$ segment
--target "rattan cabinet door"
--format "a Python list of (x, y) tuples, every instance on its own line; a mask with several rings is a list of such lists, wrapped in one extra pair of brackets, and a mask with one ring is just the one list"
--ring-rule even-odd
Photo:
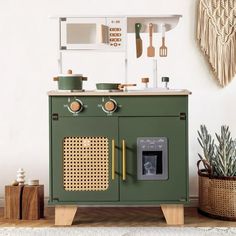
[(52, 146), (51, 153), (51, 171), (50, 175), (51, 181), (51, 201), (54, 202), (76, 203), (83, 202), (118, 201), (118, 179), (117, 174), (114, 175), (112, 180), (112, 171), (117, 171), (118, 165), (117, 153), (118, 131), (118, 120), (114, 117), (59, 117), (59, 119), (52, 122), (52, 129), (51, 142)]

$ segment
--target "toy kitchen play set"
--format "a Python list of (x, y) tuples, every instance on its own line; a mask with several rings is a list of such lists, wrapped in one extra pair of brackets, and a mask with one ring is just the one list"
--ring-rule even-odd
[[(188, 202), (188, 100), (189, 90), (168, 89), (168, 78), (164, 76), (162, 80), (167, 83), (165, 88), (158, 88), (155, 80), (152, 88), (136, 89), (128, 86), (135, 86), (135, 84), (128, 84), (127, 72), (124, 76), (125, 83), (97, 83), (94, 91), (83, 90), (83, 82), (90, 79), (80, 74), (74, 74), (70, 69), (67, 74), (62, 74), (53, 79), (57, 81), (59, 90), (49, 92), (50, 146), (50, 204), (55, 205), (55, 225), (71, 225), (78, 205), (160, 205), (168, 224), (184, 224), (184, 204)], [(59, 25), (59, 67), (61, 73), (63, 66), (62, 60), (64, 53), (77, 53), (89, 51), (95, 54), (100, 51), (112, 52), (117, 51), (124, 53), (125, 63), (125, 71), (127, 71), (128, 63), (127, 51), (129, 47), (127, 35), (133, 35), (133, 42), (136, 46), (133, 52), (137, 61), (143, 53), (147, 57), (151, 57), (155, 61), (167, 56), (167, 47), (165, 43), (165, 32), (174, 28), (178, 23), (180, 15), (164, 15), (160, 16), (126, 16), (82, 17), (78, 16), (68, 17), (57, 17)], [(162, 44), (158, 50), (154, 48), (152, 40), (154, 34), (162, 36)], [(142, 35), (148, 35), (148, 48), (144, 50)], [(147, 85), (149, 78), (142, 78), (141, 82)], [(156, 69), (154, 65), (154, 81)]]

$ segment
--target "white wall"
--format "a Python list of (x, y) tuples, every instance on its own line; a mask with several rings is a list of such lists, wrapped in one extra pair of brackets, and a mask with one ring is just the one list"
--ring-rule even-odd
[[(46, 195), (48, 195), (48, 103), (46, 92), (51, 89), (55, 89), (55, 85), (52, 81), (53, 75), (57, 74), (57, 26), (55, 21), (47, 19), (49, 15), (82, 14), (96, 15), (105, 14), (182, 14), (183, 18), (177, 28), (167, 34), (167, 44), (169, 48), (169, 55), (167, 59), (159, 59), (158, 76), (169, 75), (171, 79), (171, 88), (187, 88), (194, 93), (190, 96), (189, 109), (189, 137), (190, 181), (190, 196), (197, 196), (197, 181), (196, 168), (197, 154), (200, 150), (196, 140), (196, 132), (200, 124), (205, 123), (212, 132), (218, 131), (221, 124), (229, 124), (233, 134), (236, 135), (236, 125), (234, 121), (236, 116), (235, 106), (236, 98), (235, 88), (236, 80), (224, 89), (219, 88), (214, 81), (203, 56), (198, 49), (195, 37), (195, 28), (196, 0), (151, 0), (147, 1), (127, 0), (114, 1), (110, 0), (49, 0), (34, 1), (30, 0), (0, 0), (0, 60), (1, 86), (0, 99), (1, 103), (0, 124), (0, 198), (4, 195), (4, 185), (9, 184), (15, 177), (17, 168), (22, 167), (26, 170), (27, 177), (40, 179), (41, 183), (45, 184)], [(89, 86), (94, 86), (95, 81), (89, 81)]]

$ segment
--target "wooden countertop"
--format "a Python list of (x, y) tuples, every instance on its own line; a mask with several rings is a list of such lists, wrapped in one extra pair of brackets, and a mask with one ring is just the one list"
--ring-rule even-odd
[(66, 91), (60, 90), (56, 90), (47, 92), (48, 96), (169, 96), (167, 95), (176, 96), (184, 96), (189, 95), (192, 93), (188, 90), (184, 89), (172, 89), (168, 90), (164, 89), (158, 89), (154, 90), (133, 90), (122, 92), (118, 92), (96, 91), (72, 92), (65, 90)]

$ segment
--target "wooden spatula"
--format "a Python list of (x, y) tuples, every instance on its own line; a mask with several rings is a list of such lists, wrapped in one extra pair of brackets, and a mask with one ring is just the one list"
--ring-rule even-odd
[(148, 48), (147, 49), (147, 56), (150, 57), (154, 57), (155, 55), (155, 49), (152, 44), (153, 27), (153, 25), (151, 22), (149, 25), (149, 41), (150, 43)]
[(165, 27), (166, 26), (162, 25), (162, 44), (159, 50), (159, 53), (160, 57), (167, 57), (167, 51), (168, 53), (167, 48), (165, 45)]

